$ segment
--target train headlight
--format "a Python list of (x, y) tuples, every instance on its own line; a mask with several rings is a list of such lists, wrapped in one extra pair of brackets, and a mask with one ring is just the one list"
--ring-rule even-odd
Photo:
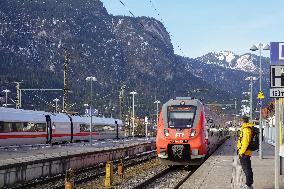
[(191, 129), (190, 136), (193, 137), (195, 136), (196, 132), (196, 130), (195, 129)]
[(168, 129), (164, 129), (164, 134), (167, 138), (169, 136), (169, 132)]

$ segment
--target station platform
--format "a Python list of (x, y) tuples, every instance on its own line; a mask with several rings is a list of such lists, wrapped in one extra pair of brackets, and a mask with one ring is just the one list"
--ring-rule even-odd
[(41, 159), (59, 157), (68, 155), (72, 155), (85, 153), (104, 150), (113, 148), (122, 147), (126, 147), (130, 145), (137, 145), (143, 143), (154, 142), (156, 138), (151, 138), (147, 140), (143, 139), (135, 138), (131, 138), (127, 139), (122, 139), (118, 140), (114, 139), (109, 139), (101, 141), (93, 141), (92, 146), (87, 142), (83, 143), (76, 143), (50, 146), (48, 145), (26, 146), (18, 147), (0, 148), (0, 166), (12, 164), (19, 162), (31, 161)]
[(136, 156), (138, 154), (155, 150), (155, 141), (152, 139), (147, 140), (143, 139), (131, 138), (132, 139), (97, 141), (93, 141), (93, 145), (91, 146), (87, 143), (79, 143), (63, 145), (16, 148), (0, 149), (0, 187), (10, 187), (20, 183), (43, 177), (50, 177), (54, 175), (65, 173), (66, 170), (70, 168), (74, 170), (80, 169), (96, 165), (110, 161)]
[[(235, 138), (230, 138), (218, 149), (212, 154), (190, 178), (179, 188), (184, 189), (239, 189), (245, 182), (245, 177), (240, 165), (236, 161), (237, 157), (235, 154), (236, 143)], [(252, 158), (252, 167), (254, 175), (254, 180), (253, 189), (274, 189), (274, 146), (267, 143), (263, 143), (263, 160), (259, 159), (258, 152), (254, 152)], [(280, 188), (284, 189), (284, 177), (282, 174), (280, 177)]]

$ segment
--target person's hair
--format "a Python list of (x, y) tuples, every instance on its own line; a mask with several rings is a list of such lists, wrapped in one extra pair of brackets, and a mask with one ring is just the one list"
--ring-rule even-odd
[(244, 123), (249, 123), (249, 117), (245, 116), (243, 116), (242, 119)]

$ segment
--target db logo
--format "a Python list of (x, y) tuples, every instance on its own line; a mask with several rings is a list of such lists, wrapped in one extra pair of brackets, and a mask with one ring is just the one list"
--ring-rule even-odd
[(180, 138), (184, 136), (184, 133), (176, 133), (175, 136), (176, 138)]

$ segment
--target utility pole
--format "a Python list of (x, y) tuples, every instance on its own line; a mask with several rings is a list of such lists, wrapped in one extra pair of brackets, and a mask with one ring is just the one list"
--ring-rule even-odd
[(68, 95), (69, 91), (68, 74), (68, 67), (70, 56), (70, 54), (65, 51), (64, 69), (64, 80), (63, 97), (63, 108), (62, 112), (68, 112)]
[(124, 101), (124, 91), (126, 87), (126, 85), (122, 85), (120, 89), (119, 97), (120, 105), (120, 118), (123, 122), (124, 118), (124, 107), (123, 109), (124, 105), (123, 107)]
[(11, 92), (10, 90), (6, 89), (1, 92), (5, 93), (5, 106), (7, 109), (8, 105), (8, 93)]
[(250, 77), (250, 119), (252, 123), (253, 117), (253, 110), (252, 107), (253, 109), (252, 104), (252, 97), (253, 83), (253, 79), (254, 78)]
[(158, 100), (157, 100), (153, 103), (156, 103), (156, 127), (158, 127), (158, 123), (159, 113), (159, 105), (160, 101)]
[(135, 130), (135, 107), (134, 102), (135, 104), (134, 96), (139, 93), (136, 93), (138, 92), (133, 91), (129, 93), (133, 96), (132, 99), (132, 135), (134, 138)]
[(91, 85), (90, 98), (90, 128), (89, 126), (90, 134), (90, 146), (92, 146), (92, 131), (93, 133), (92, 128), (93, 128), (92, 125), (93, 125), (92, 120), (92, 116), (93, 116), (92, 112), (93, 96), (93, 82), (96, 82), (97, 81), (96, 77), (92, 76), (89, 77), (88, 78), (87, 76), (86, 81), (90, 81)]
[(21, 93), (20, 84), (23, 82), (14, 82), (16, 85), (16, 94), (17, 92), (16, 97), (16, 109), (20, 109), (21, 107)]
[(248, 77), (244, 80), (250, 81), (250, 86), (249, 84), (250, 88), (250, 122), (252, 122), (253, 118), (253, 112), (252, 114), (253, 108), (252, 103), (252, 99), (253, 95), (252, 97), (253, 89), (253, 81), (257, 80), (257, 78), (255, 77), (249, 76), (251, 77)]
[(235, 107), (235, 112), (234, 123), (235, 129), (237, 126), (236, 118), (237, 116), (237, 102), (235, 97), (235, 100), (234, 107), (235, 105), (234, 109)]

